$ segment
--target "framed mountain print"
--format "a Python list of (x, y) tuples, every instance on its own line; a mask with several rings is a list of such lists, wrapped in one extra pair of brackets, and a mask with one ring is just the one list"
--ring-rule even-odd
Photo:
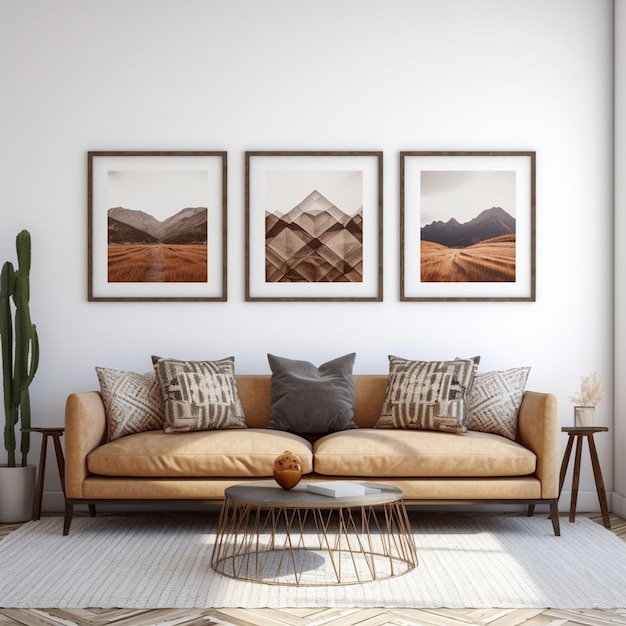
[(246, 216), (246, 261), (245, 300), (250, 301), (382, 301), (382, 179), (383, 165), (381, 152), (245, 152), (246, 172), (245, 208)]
[(225, 301), (227, 297), (226, 261), (227, 257), (227, 152), (88, 152), (88, 301)]
[(400, 152), (400, 301), (535, 301), (535, 152)]

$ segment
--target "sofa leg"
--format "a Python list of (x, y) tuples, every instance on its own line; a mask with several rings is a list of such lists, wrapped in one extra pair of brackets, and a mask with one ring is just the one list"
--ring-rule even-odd
[(533, 504), (529, 504), (528, 507), (527, 517), (532, 517), (534, 513), (535, 507), (535, 505)]
[(96, 505), (94, 504), (90, 504), (92, 505), (88, 505), (90, 517), (96, 517)]
[(558, 499), (553, 499), (550, 503), (550, 518), (551, 518), (555, 536), (560, 536), (560, 527), (558, 505)]
[(73, 516), (73, 505), (70, 501), (66, 500), (65, 505), (65, 513), (64, 520), (63, 535), (66, 536), (69, 534), (70, 527)]

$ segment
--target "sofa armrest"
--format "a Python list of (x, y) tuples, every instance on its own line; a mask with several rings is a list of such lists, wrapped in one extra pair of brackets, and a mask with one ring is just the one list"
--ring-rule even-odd
[(541, 498), (551, 499), (558, 497), (560, 462), (560, 417), (556, 397), (551, 394), (525, 391), (519, 413), (517, 441), (535, 453), (537, 460), (535, 475), (541, 482)]
[(71, 498), (83, 498), (82, 488), (83, 482), (89, 474), (87, 467), (87, 455), (105, 441), (107, 434), (105, 410), (100, 393), (96, 391), (70, 394), (66, 401), (65, 420), (65, 477), (66, 497)]

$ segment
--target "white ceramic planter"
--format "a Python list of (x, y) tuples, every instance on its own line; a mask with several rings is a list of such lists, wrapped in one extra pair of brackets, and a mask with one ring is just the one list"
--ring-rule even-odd
[(575, 417), (575, 427), (590, 427), (594, 426), (594, 417), (595, 407), (576, 406), (574, 407)]
[(5, 465), (0, 465), (0, 523), (17, 523), (31, 520), (33, 515), (33, 507), (36, 485), (36, 466), (30, 465), (23, 467), (9, 467)]

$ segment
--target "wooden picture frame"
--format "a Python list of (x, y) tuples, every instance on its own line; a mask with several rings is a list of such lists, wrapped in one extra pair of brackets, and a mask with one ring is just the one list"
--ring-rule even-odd
[(326, 151), (250, 151), (245, 153), (245, 214), (246, 222), (245, 301), (382, 301), (383, 161), (382, 152)]
[(400, 152), (400, 301), (535, 301), (535, 189), (536, 152), (514, 152), (495, 151), (491, 152)]
[(171, 151), (89, 151), (88, 156), (88, 301), (227, 301), (227, 153), (223, 151)]

